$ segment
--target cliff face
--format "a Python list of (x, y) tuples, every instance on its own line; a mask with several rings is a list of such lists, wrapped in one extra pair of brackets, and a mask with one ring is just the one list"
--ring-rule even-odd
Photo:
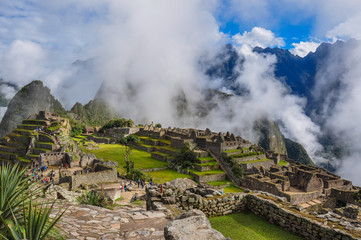
[(285, 141), (283, 136), (279, 128), (276, 123), (267, 119), (263, 119), (258, 121), (257, 121), (254, 126), (254, 130), (258, 133), (259, 138), (258, 145), (265, 149), (265, 150), (269, 150), (274, 151), (278, 153), (285, 154), (287, 153)]
[(312, 161), (307, 152), (302, 145), (298, 143), (284, 137), (276, 123), (267, 119), (263, 119), (256, 122), (254, 126), (254, 130), (258, 133), (259, 138), (258, 145), (267, 150), (275, 151), (275, 152), (283, 154), (287, 154), (289, 158), (306, 165), (314, 165), (313, 161)]
[(35, 80), (30, 83), (22, 88), (18, 92), (11, 100), (9, 104), (6, 112), (1, 122), (0, 127), (0, 137), (4, 136), (17, 126), (22, 120), (27, 118), (29, 114), (36, 113), (40, 111), (48, 111), (63, 115), (66, 113), (60, 102), (51, 95), (50, 89), (44, 86), (42, 82), (38, 80)]

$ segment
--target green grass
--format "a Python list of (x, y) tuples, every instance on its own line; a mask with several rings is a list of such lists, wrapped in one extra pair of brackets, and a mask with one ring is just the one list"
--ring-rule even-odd
[(281, 160), (280, 161), (278, 165), (283, 166), (285, 166), (289, 163), (287, 161)]
[(209, 156), (207, 157), (201, 157), (197, 159), (200, 161), (215, 161), (215, 159), (213, 157)]
[(234, 150), (229, 150), (223, 152), (229, 153), (238, 152), (243, 150), (241, 149), (232, 149)]
[(233, 183), (227, 187), (224, 188), (224, 193), (233, 193), (244, 192), (244, 190), (242, 189), (240, 189), (235, 186), (234, 185)]
[(131, 203), (131, 204), (138, 205), (136, 206), (141, 206), (145, 204), (145, 201), (140, 200), (136, 200)]
[(271, 160), (269, 159), (256, 159), (258, 160), (247, 161), (243, 161), (238, 163), (245, 163), (246, 164), (258, 162), (263, 162)]
[(221, 180), (217, 181), (212, 181), (207, 183), (209, 184), (216, 187), (225, 185), (230, 184), (231, 184), (231, 181), (227, 180)]
[(189, 169), (189, 171), (199, 176), (203, 176), (215, 174), (221, 174), (225, 172), (219, 169), (215, 170), (214, 170), (203, 172), (198, 171), (193, 169)]
[(264, 219), (260, 217), (250, 213), (239, 213), (237, 214), (231, 214), (229, 215), (211, 218), (209, 219), (211, 223), (212, 227), (221, 232), (225, 237), (229, 237), (233, 240), (277, 240), (281, 239), (294, 240), (306, 239), (287, 231), (276, 225), (272, 224), (268, 222)]
[(205, 163), (197, 164), (195, 165), (204, 166), (213, 166), (218, 165), (218, 162), (217, 161), (214, 161)]
[[(101, 158), (105, 161), (111, 160), (118, 162), (119, 170), (124, 170), (123, 168), (125, 165), (124, 157), (125, 151), (125, 146), (118, 144), (99, 144), (99, 149), (95, 149), (89, 150), (84, 147), (81, 147), (82, 150), (87, 153), (91, 153), (95, 154), (97, 158)], [(144, 151), (140, 151), (136, 149), (133, 149), (130, 155), (130, 159), (134, 162), (134, 167), (137, 168), (142, 169), (159, 168), (164, 167), (168, 165), (167, 163), (152, 158), (150, 153)]]
[(163, 183), (171, 181), (177, 178), (191, 178), (193, 177), (187, 174), (179, 173), (172, 169), (167, 169), (165, 170), (159, 171), (155, 171), (148, 173), (154, 178), (154, 182), (157, 183)]

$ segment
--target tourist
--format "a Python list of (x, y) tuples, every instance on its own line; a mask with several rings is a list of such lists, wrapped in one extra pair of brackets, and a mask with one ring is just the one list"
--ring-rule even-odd
[(140, 179), (138, 179), (137, 183), (138, 181), (138, 188), (140, 188)]
[(124, 185), (124, 192), (128, 191), (127, 190), (127, 185)]
[(145, 183), (143, 179), (141, 182), (142, 189), (144, 189), (144, 188)]
[(123, 191), (123, 187), (124, 186), (120, 185), (121, 194)]

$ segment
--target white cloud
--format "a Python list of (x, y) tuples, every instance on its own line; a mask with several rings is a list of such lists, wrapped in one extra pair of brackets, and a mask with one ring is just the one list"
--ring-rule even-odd
[(34, 42), (26, 40), (14, 40), (6, 51), (0, 52), (0, 62), (2, 62), (2, 67), (0, 70), (0, 74), (4, 79), (8, 79), (16, 83), (21, 86), (28, 82), (28, 79), (41, 79), (43, 76), (43, 66), (45, 58), (45, 53), (41, 46)]
[(279, 47), (284, 46), (285, 42), (284, 41), (281, 37), (276, 37), (274, 33), (272, 31), (259, 27), (255, 27), (249, 32), (245, 31), (242, 35), (238, 33), (232, 37), (232, 40), (238, 45), (247, 45), (251, 47), (255, 47), (257, 46), (265, 48), (266, 47)]
[(346, 39), (351, 37), (352, 38), (360, 39), (361, 41), (361, 23), (360, 25), (361, 19), (361, 12), (358, 12), (357, 14), (349, 18), (345, 21), (339, 24), (332, 29), (327, 32), (327, 37), (333, 39)]
[(301, 57), (305, 57), (307, 55), (311, 52), (315, 52), (318, 47), (321, 43), (319, 42), (304, 42), (302, 41), (298, 43), (294, 43), (291, 45), (295, 48), (290, 49), (290, 52), (295, 55), (297, 55)]

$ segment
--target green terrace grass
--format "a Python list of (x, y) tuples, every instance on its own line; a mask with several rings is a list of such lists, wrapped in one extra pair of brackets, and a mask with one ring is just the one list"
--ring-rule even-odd
[(279, 226), (272, 224), (268, 222), (264, 219), (258, 216), (251, 213), (237, 213), (218, 217), (214, 217), (209, 219), (213, 228), (221, 232), (226, 238), (230, 238), (233, 240), (277, 240), (281, 239), (294, 240), (301, 240), (306, 238), (294, 234), (283, 229)]
[(229, 153), (238, 152), (243, 150), (241, 149), (232, 149), (234, 150), (229, 150), (223, 152)]
[(156, 139), (149, 137), (144, 136), (134, 135), (135, 136), (142, 140), (142, 139), (156, 141), (162, 142), (168, 144), (170, 144), (170, 140), (166, 139)]
[(268, 161), (271, 159), (256, 159), (258, 160), (246, 161), (238, 162), (241, 163), (243, 164), (243, 163), (247, 164), (251, 163), (262, 162)]
[(262, 153), (260, 152), (251, 152), (247, 153), (241, 153), (236, 155), (230, 156), (233, 158), (240, 158), (252, 156), (262, 155)]
[(197, 159), (200, 161), (215, 161), (215, 159), (213, 157), (209, 156), (207, 157), (201, 157)]
[[(94, 153), (97, 158), (101, 158), (105, 161), (111, 160), (118, 162), (118, 168), (124, 170), (125, 163), (124, 158), (125, 150), (125, 146), (118, 144), (99, 144), (99, 149), (95, 149), (89, 150), (84, 147), (80, 148), (86, 153)], [(168, 165), (167, 163), (151, 158), (151, 154), (147, 152), (138, 150), (137, 149), (133, 149), (130, 155), (130, 160), (134, 161), (134, 168), (144, 169), (159, 168), (164, 167)]]
[(225, 187), (224, 188), (224, 193), (233, 193), (244, 192), (244, 190), (242, 189), (237, 188), (232, 182), (229, 186)]
[(154, 182), (157, 183), (163, 183), (171, 181), (177, 178), (187, 178), (191, 179), (192, 177), (191, 175), (180, 173), (172, 169), (165, 169), (167, 170), (155, 171), (149, 172), (150, 176), (151, 176), (154, 178)]
[(169, 157), (173, 157), (170, 155), (165, 153), (157, 152), (151, 152), (153, 153), (164, 156)]
[(48, 142), (36, 142), (39, 144), (54, 145), (54, 143)]
[(231, 181), (226, 179), (227, 180), (212, 181), (207, 183), (209, 184), (216, 187), (221, 186), (222, 186), (233, 183)]
[(220, 170), (221, 169), (214, 170), (203, 172), (198, 171), (193, 169), (189, 169), (189, 171), (199, 176), (203, 176), (217, 174), (224, 174), (224, 171)]
[(198, 163), (195, 165), (204, 166), (213, 166), (218, 165), (218, 162), (216, 161), (211, 161), (213, 162), (202, 163)]
[(285, 166), (289, 163), (288, 162), (284, 160), (280, 160), (279, 164), (277, 164), (281, 166)]
[(151, 147), (156, 147), (152, 145), (148, 145), (143, 143), (137, 143), (140, 145), (144, 147), (148, 147), (146, 148)]
[(181, 150), (170, 146), (158, 146), (156, 147), (168, 150), (175, 152), (177, 152)]
[(30, 160), (23, 157), (18, 157), (17, 159), (24, 162), (30, 162)]

